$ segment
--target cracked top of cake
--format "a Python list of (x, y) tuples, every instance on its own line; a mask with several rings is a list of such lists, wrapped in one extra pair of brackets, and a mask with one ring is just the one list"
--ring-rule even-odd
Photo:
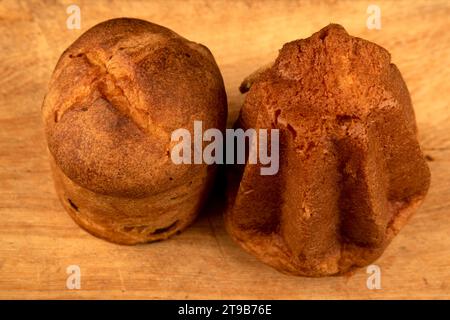
[(211, 53), (205, 46), (185, 39), (167, 28), (138, 19), (121, 18), (100, 23), (86, 32), (62, 54), (52, 76), (42, 109), (50, 153), (65, 174), (76, 183), (95, 192), (115, 195), (142, 196), (174, 187), (188, 178), (199, 167), (177, 166), (170, 161), (171, 132), (179, 127), (193, 131), (193, 120), (203, 120), (204, 127), (224, 128), (226, 119), (226, 99), (222, 77)]

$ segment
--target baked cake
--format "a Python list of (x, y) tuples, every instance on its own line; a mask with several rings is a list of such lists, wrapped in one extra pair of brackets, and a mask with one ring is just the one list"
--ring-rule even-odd
[(214, 167), (203, 164), (189, 164), (177, 165), (172, 162), (170, 152), (173, 145), (171, 134), (175, 129), (186, 128), (192, 133), (194, 120), (202, 121), (204, 128), (226, 129), (227, 105), (222, 76), (210, 51), (203, 45), (189, 41), (167, 28), (138, 19), (119, 18), (103, 22), (88, 30), (62, 54), (55, 69), (42, 107), (42, 111), (57, 194), (68, 213), (82, 227), (93, 234), (113, 242), (124, 244), (133, 244), (164, 239), (183, 229), (192, 222), (202, 205), (214, 178)]
[(272, 176), (260, 174), (260, 164), (235, 166), (230, 175), (231, 186), (228, 210), (225, 217), (227, 230), (239, 244), (264, 262), (285, 273), (308, 276), (322, 276), (343, 274), (357, 267), (366, 266), (378, 258), (425, 197), (430, 183), (430, 173), (418, 143), (415, 117), (408, 90), (398, 69), (391, 61), (390, 53), (374, 43), (348, 35), (342, 26), (331, 24), (306, 39), (289, 42), (283, 46), (274, 64), (245, 81), (241, 89), (249, 89), (236, 128), (280, 129), (280, 157), (279, 172)]

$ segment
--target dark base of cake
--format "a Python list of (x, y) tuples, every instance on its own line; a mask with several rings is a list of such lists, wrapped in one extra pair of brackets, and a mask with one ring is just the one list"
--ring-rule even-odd
[(297, 257), (293, 256), (280, 235), (276, 233), (269, 235), (260, 235), (243, 230), (233, 225), (225, 214), (225, 225), (228, 232), (237, 243), (248, 252), (252, 254), (265, 263), (283, 273), (291, 275), (315, 277), (344, 275), (350, 273), (356, 269), (370, 265), (380, 257), (393, 238), (406, 223), (422, 202), (423, 198), (410, 201), (409, 206), (399, 209), (387, 230), (386, 239), (382, 246), (374, 248), (358, 246), (354, 244), (350, 244), (343, 243), (340, 250), (333, 255), (325, 257), (317, 262), (312, 269), (310, 261), (306, 267), (304, 262)]
[[(94, 193), (76, 184), (67, 177), (51, 159), (51, 163), (57, 195), (64, 208), (78, 225), (91, 234), (95, 236), (114, 243), (125, 245), (132, 245), (153, 242), (166, 239), (182, 231), (190, 225), (195, 219), (203, 204), (206, 197), (209, 184), (201, 186), (204, 181), (203, 177), (194, 180), (192, 184), (182, 186), (176, 190), (170, 190), (170, 194), (157, 195), (144, 198), (130, 198), (109, 196)], [(191, 186), (195, 187), (189, 195), (188, 191)], [(198, 182), (199, 188), (196, 188)]]

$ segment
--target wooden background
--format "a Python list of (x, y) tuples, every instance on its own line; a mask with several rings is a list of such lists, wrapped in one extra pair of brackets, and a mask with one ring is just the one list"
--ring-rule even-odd
[[(81, 7), (81, 30), (67, 30), (66, 25), (66, 9), (70, 1), (0, 1), (0, 298), (296, 298), (450, 298), (450, 69), (450, 1), (374, 1), (382, 9), (382, 30), (366, 29), (367, 8), (371, 1), (151, 1), (73, 1)], [(331, 22), (342, 23), (349, 33), (374, 41), (388, 49), (408, 84), (415, 107), (421, 142), (432, 172), (432, 183), (426, 202), (377, 262), (382, 272), (382, 290), (369, 290), (366, 286), (367, 273), (363, 268), (351, 276), (314, 279), (286, 276), (262, 264), (235, 245), (227, 235), (223, 227), (220, 200), (212, 200), (209, 207), (187, 231), (167, 241), (132, 247), (114, 245), (95, 238), (80, 229), (63, 210), (54, 192), (40, 117), (40, 107), (53, 68), (61, 52), (83, 32), (100, 21), (121, 16), (138, 17), (164, 25), (190, 39), (207, 45), (214, 54), (223, 74), (229, 98), (230, 122), (235, 119), (243, 98), (238, 91), (239, 82), (257, 67), (274, 59), (284, 42), (308, 36)], [(66, 290), (66, 267), (73, 264), (79, 265), (82, 273), (81, 290)]]

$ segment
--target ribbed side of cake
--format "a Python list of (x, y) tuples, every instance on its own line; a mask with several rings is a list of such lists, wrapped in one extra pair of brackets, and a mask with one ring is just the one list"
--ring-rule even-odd
[(298, 275), (319, 276), (345, 273), (354, 268), (366, 265), (378, 258), (424, 197), (429, 187), (430, 175), (418, 143), (414, 114), (407, 88), (397, 68), (390, 61), (389, 53), (377, 45), (348, 35), (341, 26), (330, 25), (308, 39), (291, 42), (284, 46), (273, 66), (261, 74), (250, 89), (237, 125), (243, 128), (275, 128), (280, 130), (280, 170), (276, 176), (261, 176), (259, 165), (247, 164), (243, 170), (231, 175), (231, 182), (234, 186), (226, 219), (227, 229), (242, 246), (270, 265), (282, 271)]

